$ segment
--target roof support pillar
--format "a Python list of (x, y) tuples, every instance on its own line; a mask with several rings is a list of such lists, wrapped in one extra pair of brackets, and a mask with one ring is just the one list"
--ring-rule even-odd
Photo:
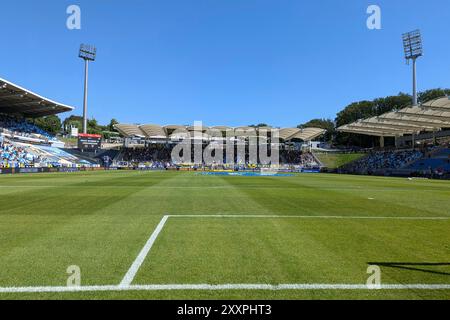
[(384, 136), (380, 136), (380, 147), (383, 148), (385, 147), (385, 141)]

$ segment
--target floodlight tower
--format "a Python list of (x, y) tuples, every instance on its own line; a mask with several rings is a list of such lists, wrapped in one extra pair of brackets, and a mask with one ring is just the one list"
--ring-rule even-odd
[(85, 62), (85, 68), (84, 91), (83, 114), (83, 133), (86, 134), (87, 132), (87, 116), (88, 94), (88, 66), (90, 61), (95, 62), (97, 49), (93, 46), (91, 45), (81, 44), (79, 52), (79, 58), (82, 58)]
[(403, 34), (402, 39), (403, 37), (403, 42), (405, 57), (409, 65), (409, 60), (412, 60), (413, 64), (413, 106), (418, 105), (417, 90), (416, 64), (416, 60), (423, 55), (422, 39), (421, 35), (420, 30), (414, 30), (414, 31)]

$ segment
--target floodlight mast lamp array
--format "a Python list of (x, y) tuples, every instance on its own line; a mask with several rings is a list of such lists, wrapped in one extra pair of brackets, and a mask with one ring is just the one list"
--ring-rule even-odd
[(84, 90), (83, 113), (83, 133), (86, 134), (87, 132), (87, 118), (88, 96), (88, 80), (89, 62), (94, 60), (95, 62), (97, 49), (94, 46), (90, 45), (82, 44), (80, 47), (79, 54), (79, 58), (83, 59), (85, 62), (85, 69)]
[(414, 106), (418, 105), (417, 90), (416, 62), (418, 58), (422, 56), (423, 54), (422, 38), (421, 35), (420, 30), (414, 30), (414, 31), (403, 34), (403, 43), (405, 55), (405, 59), (409, 62), (411, 59), (413, 63), (413, 104)]

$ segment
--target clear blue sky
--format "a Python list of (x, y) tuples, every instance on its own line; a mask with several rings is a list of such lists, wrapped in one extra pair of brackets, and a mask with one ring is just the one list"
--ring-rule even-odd
[[(77, 107), (75, 114), (82, 114), (83, 62), (76, 57), (80, 42), (94, 43), (98, 48), (98, 59), (91, 67), (89, 116), (105, 124), (113, 117), (124, 123), (189, 124), (201, 119), (206, 125), (226, 125), (235, 126), (263, 122), (276, 126), (293, 126), (317, 117), (335, 117), (336, 112), (354, 101), (411, 91), (411, 69), (404, 63), (401, 39), (402, 32), (420, 28), (424, 36), (425, 55), (418, 65), (420, 90), (437, 87), (450, 87), (450, 0), (307, 0), (128, 0), (86, 0), (80, 1), (52, 0), (2, 1), (0, 12), (1, 39), (0, 62), (0, 76), (48, 97)], [(382, 10), (382, 30), (368, 30), (366, 26), (366, 10), (369, 4), (378, 4)], [(82, 30), (66, 29), (66, 8), (71, 4), (80, 5), (82, 12)]]

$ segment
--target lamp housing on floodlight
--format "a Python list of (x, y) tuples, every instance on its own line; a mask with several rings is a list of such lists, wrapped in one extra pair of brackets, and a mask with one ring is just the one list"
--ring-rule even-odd
[(95, 61), (96, 57), (97, 50), (95, 46), (85, 44), (81, 44), (79, 52), (79, 57), (85, 60), (90, 61)]
[(417, 90), (416, 64), (416, 60), (423, 55), (422, 37), (420, 30), (416, 30), (403, 34), (402, 39), (403, 37), (403, 44), (404, 48), (405, 58), (408, 64), (411, 59), (413, 63), (413, 100), (412, 102), (414, 106), (418, 105)]
[(97, 51), (96, 47), (92, 45), (82, 44), (81, 44), (79, 52), (79, 58), (83, 59), (85, 62), (85, 67), (84, 90), (83, 113), (83, 133), (86, 134), (87, 132), (87, 117), (88, 95), (88, 66), (90, 61), (95, 61), (96, 57)]
[(410, 60), (416, 59), (422, 56), (423, 54), (422, 38), (420, 30), (416, 30), (403, 34), (402, 39), (403, 37), (403, 42), (405, 57), (405, 59), (409, 61)]

